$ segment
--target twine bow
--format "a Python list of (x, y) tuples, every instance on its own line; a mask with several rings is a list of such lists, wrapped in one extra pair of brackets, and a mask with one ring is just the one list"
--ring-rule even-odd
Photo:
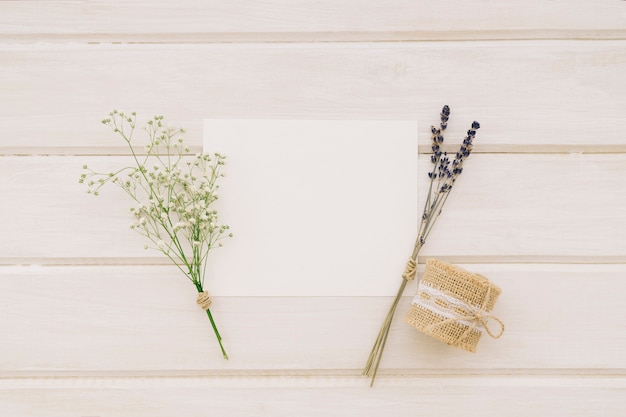
[(207, 291), (202, 291), (204, 292), (199, 292), (198, 295), (196, 302), (203, 310), (208, 310), (212, 302), (212, 300)]
[[(471, 323), (463, 333), (457, 338), (455, 342), (462, 340), (468, 336), (473, 330), (484, 328), (487, 334), (494, 339), (500, 338), (504, 332), (505, 326), (503, 322), (496, 316), (486, 311), (486, 305), (490, 296), (491, 289), (489, 286), (482, 305), (480, 308), (472, 305), (467, 305), (467, 309), (471, 312), (468, 314), (462, 314), (454, 309), (448, 310), (455, 316), (452, 318), (448, 318), (438, 322), (433, 323), (426, 327), (426, 331), (430, 331), (437, 327), (456, 322), (463, 321)], [(499, 331), (495, 333), (489, 328), (489, 320), (495, 321), (500, 327)]]
[(414, 259), (410, 258), (407, 262), (403, 273), (402, 276), (406, 281), (410, 281), (414, 279), (416, 275), (416, 263)]

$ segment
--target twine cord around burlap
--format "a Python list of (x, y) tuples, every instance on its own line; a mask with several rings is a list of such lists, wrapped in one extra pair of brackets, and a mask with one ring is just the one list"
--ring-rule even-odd
[[(486, 305), (491, 293), (491, 289), (489, 286), (482, 305), (480, 308), (471, 305), (467, 305), (467, 309), (472, 313), (468, 314), (461, 314), (453, 309), (448, 310), (455, 317), (445, 319), (441, 321), (428, 325), (425, 330), (427, 331), (431, 331), (435, 328), (445, 325), (449, 323), (463, 321), (471, 323), (463, 333), (458, 337), (456, 341), (464, 340), (473, 330), (480, 330), (482, 327), (490, 337), (497, 339), (501, 337), (505, 329), (504, 323), (496, 316), (486, 311)], [(499, 331), (496, 335), (489, 327), (489, 320), (493, 320), (497, 322), (500, 327)]]
[(199, 292), (198, 295), (196, 302), (201, 308), (205, 311), (209, 309), (212, 302), (212, 300), (207, 291), (202, 291), (204, 292)]
[(414, 259), (410, 258), (407, 262), (403, 273), (402, 276), (406, 281), (410, 281), (414, 279), (416, 275), (416, 262)]

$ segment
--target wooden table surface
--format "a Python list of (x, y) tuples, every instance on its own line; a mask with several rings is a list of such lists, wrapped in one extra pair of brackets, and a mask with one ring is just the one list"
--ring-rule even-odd
[[(403, 416), (426, 415), (500, 416), (623, 416), (626, 411), (626, 315), (622, 295), (626, 282), (626, 1), (498, 1), (347, 0), (197, 1), (0, 1), (0, 295), (0, 415), (9, 417), (152, 416)], [(484, 274), (503, 287), (495, 312), (508, 326), (501, 340), (483, 339), (476, 355), (450, 348), (416, 332), (399, 319), (394, 322), (379, 377), (373, 390), (360, 373), (391, 298), (347, 296), (309, 297), (217, 297), (214, 310), (227, 339), (231, 361), (222, 361), (207, 323), (193, 302), (193, 290), (159, 254), (145, 252), (141, 238), (127, 231), (126, 201), (120, 196), (97, 201), (87, 197), (77, 181), (82, 163), (110, 165), (125, 157), (125, 150), (99, 122), (112, 108), (135, 111), (146, 118), (158, 113), (187, 130), (193, 153), (201, 148), (203, 118), (374, 119), (412, 119), (420, 122), (419, 143), (423, 184), (429, 157), (429, 130), (444, 103), (453, 108), (448, 137), (461, 136), (473, 119), (482, 122), (473, 154), (420, 259), (420, 272), (426, 257), (436, 257)], [(407, 310), (413, 292), (407, 290), (398, 311)]]

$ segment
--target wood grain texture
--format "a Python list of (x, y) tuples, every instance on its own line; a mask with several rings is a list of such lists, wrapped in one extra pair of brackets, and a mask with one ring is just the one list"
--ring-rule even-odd
[(171, 124), (187, 128), (190, 145), (201, 145), (203, 118), (400, 119), (419, 120), (419, 142), (428, 147), (430, 125), (437, 122), (443, 103), (453, 108), (447, 139), (460, 138), (474, 119), (483, 125), (476, 142), (476, 151), (591, 152), (625, 152), (626, 64), (626, 41), (587, 42), (581, 41), (461, 42), (402, 44), (369, 43), (357, 44), (234, 45), (21, 45), (5, 44), (0, 46), (0, 89), (5, 99), (0, 102), (0, 154), (104, 154), (124, 151), (114, 137), (99, 121), (113, 108), (138, 112), (145, 121), (158, 112), (168, 117)]
[[(624, 262), (626, 254), (626, 239), (621, 237), (621, 230), (626, 229), (626, 213), (618, 196), (626, 194), (626, 155), (544, 155), (486, 154), (471, 155), (422, 254), (426, 256), (473, 258), (472, 262), (503, 262), (522, 258), (530, 261), (577, 262), (581, 258), (595, 262)], [(42, 263), (59, 258), (79, 259), (136, 258), (142, 262), (162, 256), (157, 252), (144, 250), (145, 240), (128, 228), (133, 219), (129, 211), (131, 205), (126, 195), (116, 189), (103, 189), (99, 198), (85, 194), (86, 186), (77, 183), (84, 163), (105, 173), (128, 162), (128, 157), (2, 157), (0, 167), (0, 192), (10, 204), (0, 205), (0, 228), (11, 238), (0, 240), (1, 263)], [(420, 161), (419, 186), (424, 191), (428, 186), (427, 171), (430, 167), (429, 156), (422, 156)], [(421, 191), (418, 207), (422, 206), (426, 194)], [(413, 248), (410, 243), (406, 250), (408, 256)], [(233, 232), (237, 234), (237, 225), (231, 224)], [(226, 171), (229, 176), (237, 173)]]
[[(15, 41), (33, 41), (146, 42), (242, 42), (277, 41), (281, 42), (332, 41), (488, 39), (543, 39), (547, 38), (576, 39), (584, 38), (611, 39), (626, 37), (626, 9), (620, 1), (557, 1), (545, 2), (538, 0), (519, 2), (511, 0), (496, 3), (486, 0), (469, 2), (447, 1), (436, 2), (405, 0), (378, 2), (371, 0), (323, 0), (272, 0), (260, 2), (240, 0), (226, 2), (191, 0), (172, 2), (102, 0), (98, 1), (0, 1), (0, 39)], [(45, 19), (52, 14), (55, 19)]]
[[(249, 371), (263, 371), (252, 375), (274, 374), (293, 375), (359, 375), (392, 297), (216, 297), (212, 310), (224, 338), (231, 360), (222, 360), (207, 318), (195, 304), (195, 289), (171, 266), (134, 266), (0, 267), (0, 292), (5, 296), (0, 308), (0, 331), (7, 336), (0, 346), (0, 377), (50, 376), (51, 371), (61, 375), (130, 376), (197, 374), (244, 376)], [(487, 276), (503, 289), (494, 313), (506, 323), (505, 335), (497, 341), (484, 336), (475, 355), (447, 346), (418, 332), (402, 321), (416, 287), (409, 286), (398, 310), (381, 366), (381, 375), (492, 374), (522, 374), (526, 372), (591, 375), (609, 372), (626, 373), (626, 350), (625, 315), (621, 314), (623, 277), (626, 269), (625, 265), (584, 265), (474, 264), (461, 266)], [(398, 277), (380, 277), (397, 283)]]
[[(626, 271), (626, 217), (624, 213), (626, 140), (626, 2), (614, 0), (495, 1), (358, 0), (176, 1), (0, 1), (0, 295), (0, 416), (27, 417), (226, 415), (230, 416), (357, 415), (369, 416), (410, 415), (622, 417), (626, 408), (626, 315), (622, 313)], [(223, 361), (206, 318), (194, 303), (195, 291), (166, 260), (142, 250), (143, 241), (128, 230), (127, 203), (112, 191), (95, 201), (76, 182), (83, 162), (106, 169), (128, 153), (99, 122), (113, 107), (138, 112), (142, 118), (164, 113), (171, 124), (186, 127), (193, 153), (201, 150), (203, 118), (408, 119), (420, 122), (420, 154), (429, 152), (429, 129), (444, 103), (453, 108), (446, 143), (457, 143), (473, 119), (482, 122), (474, 152), (422, 254), (448, 260), (489, 277), (504, 289), (494, 312), (507, 324), (506, 334), (500, 340), (483, 339), (475, 355), (451, 348), (420, 334), (401, 321), (416, 287), (408, 287), (393, 325), (375, 389), (359, 374), (392, 297), (363, 297), (358, 287), (348, 293), (290, 294), (218, 294), (213, 309), (232, 359)], [(421, 179), (428, 167), (428, 155), (422, 156)], [(397, 284), (399, 277), (381, 277)]]
[(421, 379), (381, 378), (374, 389), (369, 389), (363, 379), (351, 378), (318, 379), (320, 378), (267, 378), (256, 380), (249, 378), (214, 378), (92, 379), (14, 380), (0, 381), (0, 412), (10, 416), (43, 415), (47, 417), (108, 416), (169, 417), (207, 413), (234, 416), (345, 416), (346, 410), (362, 416), (385, 416), (392, 412), (394, 416), (414, 416), (423, 409), (434, 415), (497, 416), (525, 417), (531, 414), (538, 417), (566, 416), (571, 417), (601, 416), (606, 417), (621, 417), (625, 404), (626, 384), (624, 378), (600, 378), (586, 379), (564, 378), (427, 378)]

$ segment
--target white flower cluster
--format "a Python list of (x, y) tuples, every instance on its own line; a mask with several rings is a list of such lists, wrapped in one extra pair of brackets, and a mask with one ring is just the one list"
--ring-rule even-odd
[[(216, 179), (224, 174), (218, 174), (220, 166), (224, 165), (224, 157), (218, 154), (214, 155), (198, 154), (190, 164), (185, 163), (186, 168), (185, 173), (178, 165), (172, 168), (156, 165), (150, 170), (139, 168), (134, 172), (130, 174), (132, 180), (120, 185), (124, 188), (137, 189), (135, 182), (146, 179), (148, 187), (156, 191), (156, 195), (148, 195), (148, 201), (131, 209), (136, 219), (135, 223), (131, 224), (131, 229), (141, 228), (147, 234), (156, 233), (160, 239), (159, 228), (155, 224), (176, 234), (182, 234), (194, 247), (202, 247), (204, 242), (208, 244), (214, 243), (216, 237), (228, 231), (228, 225), (219, 225), (217, 211), (211, 208), (211, 204), (218, 199)], [(161, 249), (170, 249), (169, 245), (156, 245)], [(199, 177), (195, 175), (197, 170)]]
[(144, 147), (145, 155), (138, 155), (130, 143), (135, 126), (135, 115), (129, 116), (122, 113), (112, 112), (109, 119), (102, 120), (127, 141), (136, 164), (111, 173), (98, 173), (84, 166), (87, 173), (81, 175), (79, 182), (86, 182), (90, 193), (98, 195), (99, 188), (110, 181), (122, 189), (138, 204), (130, 209), (136, 220), (129, 226), (149, 239), (155, 246), (145, 246), (163, 252), (195, 283), (204, 283), (203, 265), (210, 249), (221, 245), (220, 239), (233, 236), (228, 232), (229, 226), (219, 224), (217, 212), (212, 205), (218, 198), (218, 179), (223, 176), (221, 169), (225, 163), (225, 156), (217, 153), (189, 155), (190, 149), (183, 144), (183, 139), (177, 136), (183, 131), (163, 128), (161, 115), (149, 121), (146, 129), (149, 135), (149, 142)]

